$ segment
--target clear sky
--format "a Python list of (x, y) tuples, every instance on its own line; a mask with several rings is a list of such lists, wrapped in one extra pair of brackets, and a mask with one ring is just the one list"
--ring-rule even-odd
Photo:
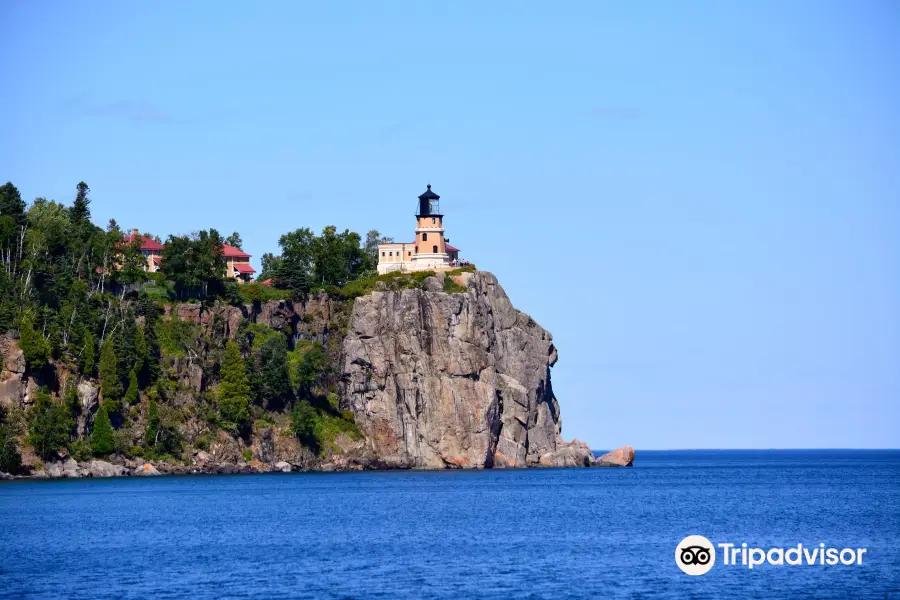
[(213, 227), (225, 234), (237, 229), (254, 258), (277, 249), (279, 234), (302, 226), (377, 229), (402, 241), (412, 238), (415, 198), (429, 181), (441, 196), (448, 237), (468, 259), (497, 274), (515, 304), (552, 332), (561, 356), (552, 378), (562, 409), (564, 432), (602, 449), (630, 443), (638, 448), (900, 447), (900, 4), (868, 1), (604, 2), (46, 2), (0, 1), (0, 179), (14, 182), (29, 201), (40, 195), (70, 204), (80, 179), (91, 186), (94, 218), (162, 235)]

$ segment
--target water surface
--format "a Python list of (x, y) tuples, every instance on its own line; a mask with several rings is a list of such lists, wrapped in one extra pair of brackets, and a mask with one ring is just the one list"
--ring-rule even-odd
[[(454, 598), (747, 597), (885, 598), (889, 590), (900, 590), (900, 451), (638, 451), (635, 468), (250, 475), (0, 482), (0, 596), (15, 598)], [(731, 568), (718, 564), (706, 575), (691, 578), (674, 565), (675, 545), (688, 534), (764, 547), (819, 544), (869, 548), (862, 566)]]

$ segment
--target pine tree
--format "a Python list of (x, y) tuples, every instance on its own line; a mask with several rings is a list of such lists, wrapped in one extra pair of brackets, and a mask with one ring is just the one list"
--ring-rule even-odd
[(90, 378), (93, 374), (95, 363), (95, 341), (93, 336), (90, 332), (86, 332), (84, 339), (84, 345), (81, 357), (81, 369), (83, 377)]
[(125, 394), (124, 400), (127, 407), (137, 402), (139, 398), (139, 392), (137, 376), (135, 369), (131, 369), (129, 376), (129, 385)]
[(95, 455), (102, 456), (110, 453), (114, 451), (113, 431), (105, 402), (100, 407), (95, 418), (93, 430), (91, 437), (91, 448)]
[(42, 459), (49, 460), (56, 456), (57, 450), (69, 442), (74, 424), (67, 408), (50, 397), (44, 390), (40, 390), (36, 394), (28, 440), (35, 451)]
[(156, 445), (160, 422), (156, 400), (151, 399), (149, 403), (148, 414), (148, 419), (144, 438), (145, 444), (149, 447), (153, 447)]
[(90, 202), (89, 194), (90, 189), (86, 183), (82, 181), (76, 187), (77, 191), (76, 198), (70, 211), (70, 216), (71, 220), (74, 225), (79, 225), (89, 220), (91, 215), (89, 206)]
[(250, 387), (246, 371), (246, 367), (238, 346), (235, 342), (229, 341), (226, 345), (221, 368), (221, 380), (218, 390), (218, 402), (220, 411), (224, 419), (235, 424), (241, 424), (249, 418)]
[(135, 359), (133, 367), (133, 371), (138, 375), (139, 381), (143, 383), (147, 380), (144, 375), (145, 371), (145, 367), (148, 360), (148, 348), (146, 338), (143, 327), (137, 326), (135, 333), (134, 349)]
[(103, 400), (106, 404), (108, 412), (117, 413), (119, 409), (118, 402), (121, 398), (122, 392), (122, 383), (119, 377), (118, 370), (118, 361), (114, 346), (111, 340), (107, 339), (103, 344), (101, 348), (99, 369), (99, 373), (101, 381), (101, 392)]
[(19, 331), (19, 344), (23, 352), (28, 367), (34, 370), (39, 370), (47, 364), (50, 358), (51, 352), (51, 346), (48, 340), (44, 338), (42, 334), (36, 330), (30, 317), (26, 317), (21, 320)]

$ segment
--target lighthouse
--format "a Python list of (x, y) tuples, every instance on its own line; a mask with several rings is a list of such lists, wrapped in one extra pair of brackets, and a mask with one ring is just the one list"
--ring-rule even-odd
[(432, 190), (432, 186), (428, 184), (425, 192), (418, 196), (415, 216), (416, 220), (415, 237), (412, 243), (390, 243), (380, 244), (378, 248), (378, 273), (382, 274), (394, 271), (408, 271), (439, 270), (449, 268), (452, 262), (458, 258), (458, 249), (447, 243), (444, 236), (443, 217), (440, 207), (440, 196)]

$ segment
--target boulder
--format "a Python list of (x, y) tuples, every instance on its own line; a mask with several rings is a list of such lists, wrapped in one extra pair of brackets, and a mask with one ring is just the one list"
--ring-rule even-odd
[(143, 476), (157, 476), (161, 473), (151, 463), (145, 463), (137, 467), (134, 472), (134, 475)]
[(264, 428), (258, 431), (259, 438), (256, 453), (260, 461), (264, 463), (270, 463), (274, 460), (275, 452), (275, 443), (273, 431), (271, 428)]
[(212, 456), (208, 452), (204, 451), (199, 451), (195, 457), (195, 464), (201, 464), (208, 463), (212, 461)]
[(539, 458), (539, 465), (543, 467), (588, 467), (592, 465), (593, 459), (593, 454), (587, 444), (578, 440), (574, 440), (567, 444), (559, 444), (556, 450), (546, 453)]
[(630, 446), (624, 446), (615, 450), (606, 453), (598, 457), (594, 461), (594, 466), (607, 467), (631, 467), (634, 459), (634, 449)]
[(123, 466), (113, 464), (105, 461), (93, 460), (89, 463), (87, 469), (92, 477), (114, 477), (126, 475), (126, 470)]
[(44, 469), (47, 477), (56, 478), (78, 478), (84, 476), (85, 472), (80, 469), (78, 464), (73, 458), (68, 458), (64, 461), (49, 462), (45, 464)]
[(274, 469), (283, 472), (291, 472), (292, 468), (290, 464), (285, 461), (280, 461), (274, 464)]

